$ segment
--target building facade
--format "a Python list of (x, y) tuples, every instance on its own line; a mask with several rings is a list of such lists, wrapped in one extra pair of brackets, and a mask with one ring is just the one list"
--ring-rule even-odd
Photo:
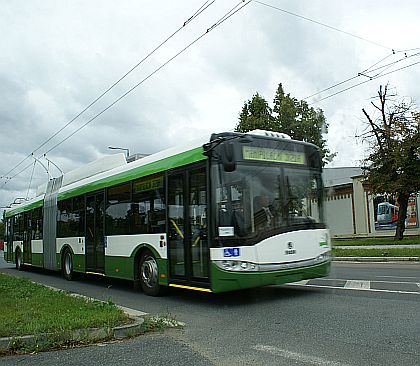
[[(395, 232), (395, 212), (398, 213), (398, 205), (393, 195), (386, 194), (382, 195), (375, 195), (371, 194), (369, 187), (364, 178), (362, 169), (358, 167), (344, 167), (342, 168), (325, 168), (323, 172), (324, 184), (326, 192), (325, 210), (326, 220), (332, 236), (337, 238), (344, 237), (389, 236), (394, 236)], [(420, 196), (417, 194), (411, 197), (408, 210), (405, 235), (420, 235), (418, 212), (420, 205)], [(379, 213), (384, 212), (389, 220), (385, 220)]]

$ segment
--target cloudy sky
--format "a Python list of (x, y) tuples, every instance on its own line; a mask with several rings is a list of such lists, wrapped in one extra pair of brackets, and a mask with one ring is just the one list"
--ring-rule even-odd
[[(328, 140), (330, 149), (338, 154), (331, 166), (356, 166), (363, 157), (364, 146), (353, 137), (363, 129), (362, 107), (369, 108), (370, 98), (375, 95), (380, 84), (390, 83), (400, 95), (410, 97), (420, 104), (419, 74), (420, 64), (408, 66), (420, 61), (418, 36), (420, 32), (420, 0), (356, 0), (348, 1), (326, 0), (261, 0), (267, 4), (294, 13), (363, 38), (358, 38), (272, 8), (253, 2), (207, 34), (111, 108), (56, 148), (51, 149), (201, 35), (229, 10), (238, 4), (237, 0), (207, 1), (211, 5), (86, 112), (40, 149), (35, 150), (183, 24), (206, 1), (202, 0), (109, 1), (105, 0), (76, 1), (52, 0), (0, 0), (0, 121), (1, 133), (0, 154), (0, 206), (8, 205), (15, 197), (26, 197), (32, 168), (28, 168), (11, 180), (3, 178), (13, 176), (31, 163), (30, 158), (10, 172), (18, 164), (33, 151), (37, 157), (48, 151), (47, 156), (66, 172), (111, 152), (107, 147), (111, 145), (129, 148), (131, 152), (152, 153), (198, 136), (234, 129), (242, 104), (257, 91), (271, 103), (278, 83), (282, 82), (285, 90), (297, 98), (302, 99), (358, 74), (383, 59), (374, 69), (403, 59), (406, 50), (407, 59), (375, 71), (365, 72), (370, 77), (382, 72), (390, 74), (324, 100), (319, 99), (369, 79), (363, 76), (307, 100), (315, 107), (323, 109), (330, 126)], [(46, 172), (37, 163), (33, 177), (32, 188), (47, 180)]]

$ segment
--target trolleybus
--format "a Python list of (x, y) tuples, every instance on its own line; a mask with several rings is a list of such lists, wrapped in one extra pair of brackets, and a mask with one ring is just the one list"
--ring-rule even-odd
[(147, 294), (155, 296), (161, 294), (167, 286), (215, 293), (268, 285), (282, 284), (312, 278), (325, 276), (329, 273), (331, 257), (331, 245), (323, 214), (323, 186), (321, 176), (322, 165), (318, 148), (311, 144), (290, 139), (287, 135), (266, 131), (257, 130), (243, 134), (231, 132), (218, 133), (182, 146), (165, 150), (128, 163), (122, 153), (108, 156), (49, 181), (38, 189), (36, 197), (13, 207), (5, 212), (5, 260), (15, 263), (18, 270), (33, 266), (62, 272), (68, 281), (83, 273), (89, 273), (131, 280)]

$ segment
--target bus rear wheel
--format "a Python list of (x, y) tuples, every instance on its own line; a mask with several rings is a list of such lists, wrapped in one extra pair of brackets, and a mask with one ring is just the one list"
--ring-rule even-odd
[(75, 274), (73, 270), (73, 261), (72, 254), (68, 249), (66, 249), (63, 255), (62, 270), (64, 278), (69, 281), (75, 279)]
[(153, 296), (158, 296), (163, 295), (164, 289), (159, 283), (159, 278), (158, 267), (157, 262), (154, 256), (150, 252), (146, 252), (140, 257), (139, 268), (139, 279), (142, 290), (148, 295)]

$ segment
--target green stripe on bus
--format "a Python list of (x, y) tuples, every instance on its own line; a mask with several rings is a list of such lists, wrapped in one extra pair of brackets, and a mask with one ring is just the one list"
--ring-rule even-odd
[[(171, 169), (176, 168), (196, 162), (204, 160), (207, 158), (203, 153), (203, 148), (201, 145), (200, 147), (154, 162), (129, 170), (120, 173), (73, 189), (65, 192), (59, 193), (58, 199), (61, 200), (108, 187), (132, 180), (138, 178), (150, 175)], [(6, 212), (6, 217), (10, 217), (19, 213), (43, 206), (43, 198), (28, 205), (23, 205), (14, 209), (12, 209)]]
[(31, 210), (43, 206), (43, 198), (38, 201), (32, 203), (28, 205), (23, 205), (25, 206), (15, 208), (15, 209), (8, 210), (5, 215), (6, 217), (10, 217), (19, 213)]
[(120, 256), (105, 256), (105, 272), (106, 276), (123, 279), (133, 280), (134, 276), (134, 258), (130, 257)]
[(58, 198), (60, 200), (66, 199), (75, 196), (94, 191), (129, 181), (133, 179), (139, 178), (186, 165), (207, 159), (207, 157), (203, 155), (203, 148), (199, 147), (179, 154), (171, 157), (165, 158), (161, 160), (120, 173), (116, 175), (105, 178), (65, 192), (59, 193)]
[(32, 253), (32, 265), (35, 266), (39, 267), (43, 267), (43, 253)]
[[(134, 256), (129, 257), (121, 256), (105, 256), (105, 275), (109, 277), (130, 280), (134, 280)], [(168, 285), (167, 272), (167, 259), (156, 258), (158, 266), (159, 280), (159, 284), (164, 285)], [(164, 277), (160, 276), (164, 275)]]

